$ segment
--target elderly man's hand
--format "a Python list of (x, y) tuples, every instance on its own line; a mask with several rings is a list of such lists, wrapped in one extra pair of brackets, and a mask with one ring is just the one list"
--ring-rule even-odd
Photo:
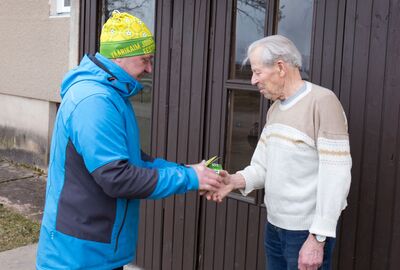
[(324, 246), (325, 243), (322, 243), (318, 242), (312, 234), (310, 234), (307, 239), (304, 243), (299, 253), (298, 265), (298, 269), (301, 270), (316, 270), (321, 266), (323, 262)]
[(209, 193), (206, 195), (208, 200), (212, 199), (213, 200), (217, 202), (222, 202), (222, 201), (231, 191), (235, 189), (234, 183), (232, 181), (232, 177), (227, 171), (223, 170), (222, 169), (219, 173), (223, 180), (223, 182), (217, 192), (212, 193), (214, 194), (209, 194)]
[(201, 163), (190, 165), (195, 171), (197, 175), (199, 182), (199, 188), (200, 192), (208, 191), (210, 192), (214, 192), (218, 190), (221, 186), (222, 181), (222, 177), (213, 170), (205, 166), (205, 161), (202, 161)]
[(229, 193), (235, 189), (238, 189), (245, 188), (245, 181), (244, 177), (240, 174), (234, 174), (230, 175), (227, 171), (223, 170), (219, 171), (219, 173), (220, 177), (222, 177), (223, 181), (221, 184), (221, 186), (216, 192), (212, 191), (207, 192), (201, 191), (200, 193), (201, 195), (205, 194), (207, 200), (212, 200), (211, 199), (217, 202), (222, 202), (222, 201)]

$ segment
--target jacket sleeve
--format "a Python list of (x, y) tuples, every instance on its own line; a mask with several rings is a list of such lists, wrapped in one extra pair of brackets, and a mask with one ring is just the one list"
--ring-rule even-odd
[(127, 145), (127, 141), (125, 129), (124, 118), (113, 103), (106, 95), (100, 94), (96, 94), (85, 99), (78, 104), (68, 120), (68, 129), (69, 135), (77, 151), (83, 158), (86, 167), (92, 175), (94, 179), (102, 188), (105, 193), (112, 197), (137, 198), (161, 198), (169, 196), (176, 193), (183, 193), (189, 190), (193, 190), (198, 188), (198, 181), (193, 169), (180, 166), (160, 168), (158, 169), (139, 166), (128, 162), (129, 157)]
[(126, 160), (117, 160), (109, 163), (96, 169), (92, 174), (95, 180), (110, 197), (121, 197), (129, 199), (136, 199), (151, 198), (155, 199), (167, 197), (173, 194), (177, 194), (184, 193), (190, 190), (194, 190), (198, 189), (197, 177), (192, 168), (187, 168), (179, 166), (156, 169), (142, 168), (132, 165)]
[(179, 164), (172, 162), (166, 160), (161, 158), (154, 158), (142, 151), (141, 152), (141, 157), (145, 165), (144, 166), (148, 168), (157, 168), (174, 167), (179, 166)]

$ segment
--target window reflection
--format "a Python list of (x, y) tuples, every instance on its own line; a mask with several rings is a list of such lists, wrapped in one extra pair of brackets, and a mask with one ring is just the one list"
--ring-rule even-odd
[(152, 89), (153, 85), (152, 78), (151, 74), (146, 74), (139, 82), (143, 85), (143, 90), (134, 96), (130, 97), (130, 101), (134, 109), (140, 132), (140, 138), (142, 150), (146, 152), (146, 153), (150, 153), (151, 149), (151, 125), (152, 103)]
[[(227, 149), (225, 167), (230, 173), (233, 173), (244, 168), (249, 164), (257, 143), (258, 142), (259, 120), (260, 94), (257, 92), (238, 90), (230, 90), (229, 111), (228, 138), (227, 145)], [(255, 191), (250, 196), (255, 197)]]
[[(140, 130), (141, 146), (146, 153), (150, 153), (151, 139), (151, 126), (152, 104), (152, 91), (153, 83), (151, 74), (146, 74), (140, 81), (144, 88), (141, 92), (131, 98), (130, 100), (135, 112), (138, 124)], [(120, 0), (110, 1), (105, 0), (105, 20), (111, 16), (113, 10), (118, 10), (121, 12), (127, 12), (141, 19), (148, 27), (150, 31), (154, 34), (155, 12), (155, 0)]]
[(154, 34), (155, 12), (155, 0), (105, 0), (105, 4), (106, 10), (105, 15), (106, 19), (110, 17), (113, 10), (117, 10), (121, 12), (126, 12), (141, 19), (148, 27), (150, 31)]
[(238, 0), (236, 4), (236, 23), (234, 31), (235, 35), (232, 40), (234, 40), (232, 51), (233, 56), (231, 67), (231, 79), (249, 79), (251, 76), (250, 66), (248, 64), (242, 67), (242, 63), (247, 54), (247, 49), (251, 42), (264, 37), (265, 20), (266, 12), (266, 0)]
[(277, 26), (277, 33), (287, 37), (292, 40), (301, 53), (303, 61), (302, 76), (305, 79), (309, 79), (310, 75), (310, 64), (311, 42), (313, 11), (313, 0), (292, 1), (290, 0), (279, 0), (279, 10), (277, 18), (278, 21)]

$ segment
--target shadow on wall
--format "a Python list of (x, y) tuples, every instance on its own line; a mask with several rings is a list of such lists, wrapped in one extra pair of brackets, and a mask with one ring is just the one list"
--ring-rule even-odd
[(16, 162), (31, 165), (43, 169), (47, 168), (48, 158), (48, 144), (47, 139), (34, 133), (23, 130), (13, 128), (5, 126), (0, 126), (0, 159), (3, 158), (9, 159)]

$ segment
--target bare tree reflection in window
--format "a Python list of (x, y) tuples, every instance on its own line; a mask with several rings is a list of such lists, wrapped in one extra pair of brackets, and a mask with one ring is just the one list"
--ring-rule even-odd
[(110, 0), (106, 0), (106, 10), (105, 14), (107, 17), (111, 16), (113, 10), (117, 10), (121, 12), (126, 12), (131, 14), (139, 18), (149, 27), (150, 31), (154, 32), (154, 20), (155, 0), (116, 0), (114, 1)]
[(314, 0), (302, 0), (300, 4), (299, 1), (285, 0), (279, 0), (279, 8), (277, 16), (277, 33), (285, 36), (291, 39), (302, 54), (303, 62), (301, 73), (303, 78), (307, 80), (310, 76), (310, 65), (311, 43), (313, 12), (313, 6)]
[(251, 76), (251, 71), (249, 65), (242, 66), (242, 63), (245, 58), (248, 45), (255, 40), (262, 38), (265, 32), (266, 0), (238, 0), (236, 4), (236, 22), (233, 40), (232, 46), (231, 75), (231, 79), (249, 79)]
[(264, 33), (264, 18), (262, 18), (255, 16), (247, 9), (246, 11), (246, 7), (250, 7), (252, 9), (259, 10), (257, 11), (262, 12), (265, 14), (266, 9), (266, 5), (265, 0), (260, 0), (256, 1), (250, 0), (240, 0), (237, 2), (239, 2), (237, 6), (237, 12), (243, 14), (241, 15), (245, 16), (252, 21), (256, 27), (258, 36), (259, 35), (263, 35)]

